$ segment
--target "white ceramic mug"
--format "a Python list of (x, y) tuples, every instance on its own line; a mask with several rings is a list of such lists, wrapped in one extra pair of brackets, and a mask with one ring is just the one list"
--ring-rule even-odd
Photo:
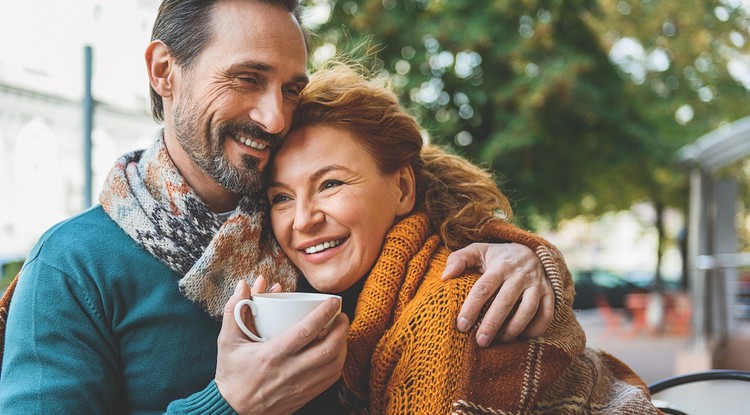
[[(277, 336), (302, 319), (315, 309), (319, 305), (328, 299), (334, 297), (339, 299), (339, 308), (341, 304), (341, 297), (337, 295), (317, 293), (287, 292), (283, 293), (262, 293), (253, 295), (251, 299), (242, 300), (234, 306), (234, 315), (236, 322), (242, 331), (251, 339), (258, 342), (265, 342)], [(244, 306), (249, 306), (257, 334), (250, 331), (244, 323), (242, 310)], [(332, 319), (329, 325), (334, 321)]]

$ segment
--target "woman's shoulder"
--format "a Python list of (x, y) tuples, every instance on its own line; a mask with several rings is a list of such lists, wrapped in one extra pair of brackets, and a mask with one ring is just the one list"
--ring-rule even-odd
[(440, 317), (434, 313), (444, 314), (448, 320), (454, 321), (463, 302), (480, 275), (474, 271), (465, 272), (458, 277), (443, 281), (441, 276), (445, 268), (446, 260), (451, 251), (445, 247), (441, 247), (436, 250), (429, 263), (424, 277), (411, 302), (412, 312), (416, 314), (433, 313), (434, 317)]

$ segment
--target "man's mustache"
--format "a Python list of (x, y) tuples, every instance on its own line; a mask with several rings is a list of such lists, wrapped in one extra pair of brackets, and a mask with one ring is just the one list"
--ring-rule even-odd
[(275, 150), (281, 145), (282, 139), (280, 135), (267, 132), (256, 123), (244, 123), (232, 122), (220, 126), (219, 131), (219, 137), (225, 137), (229, 135), (236, 137), (241, 136), (250, 139), (256, 139), (268, 144), (271, 150)]

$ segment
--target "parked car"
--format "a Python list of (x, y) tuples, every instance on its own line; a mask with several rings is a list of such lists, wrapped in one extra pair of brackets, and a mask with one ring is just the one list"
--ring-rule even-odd
[(632, 293), (646, 293), (650, 291), (646, 288), (638, 285), (614, 273), (603, 270), (585, 270), (583, 271), (577, 271), (572, 273), (576, 293), (573, 304), (573, 309), (587, 309), (597, 307), (596, 299), (598, 295), (603, 296), (611, 308), (625, 308), (625, 295)]

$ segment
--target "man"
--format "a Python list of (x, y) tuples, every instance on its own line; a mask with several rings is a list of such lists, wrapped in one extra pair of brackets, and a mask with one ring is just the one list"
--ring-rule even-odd
[[(266, 343), (254, 343), (245, 338), (232, 319), (232, 305), (250, 293), (243, 280), (263, 276), (270, 284), (293, 290), (296, 273), (264, 231), (263, 198), (253, 194), (262, 188), (261, 172), (292, 121), (297, 95), (306, 83), (306, 48), (295, 1), (231, 0), (165, 0), (161, 6), (146, 55), (155, 118), (164, 121), (164, 129), (150, 149), (123, 156), (113, 168), (97, 206), (50, 229), (28, 255), (8, 315), (5, 352), (0, 380), (0, 413), (226, 413), (291, 414), (338, 380), (346, 353), (347, 320), (334, 301), (324, 304), (289, 332)], [(501, 330), (503, 341), (522, 334), (539, 336), (548, 324), (555, 299), (535, 255), (517, 246), (505, 246), (500, 252), (480, 243), (454, 255), (447, 278), (472, 265), (493, 269), (477, 286), (458, 318), (459, 329), (468, 331), (484, 303), (503, 285), (477, 333), (479, 345), (487, 345), (517, 303), (517, 310)], [(332, 328), (324, 330), (325, 323), (336, 317)]]

